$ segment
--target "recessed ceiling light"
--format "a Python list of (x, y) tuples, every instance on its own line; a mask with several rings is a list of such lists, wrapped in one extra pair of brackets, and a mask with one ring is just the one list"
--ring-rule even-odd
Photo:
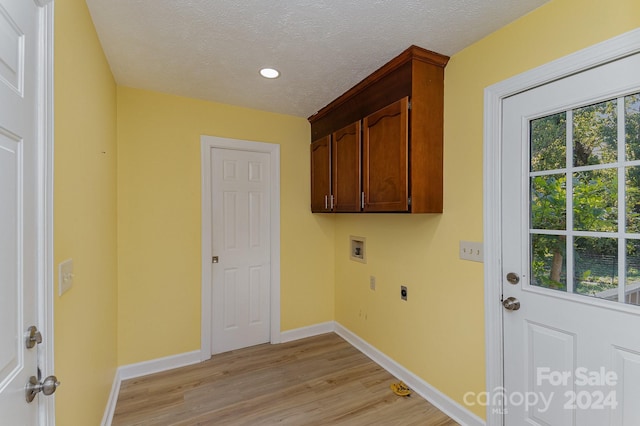
[(260, 74), (264, 77), (266, 78), (273, 79), (278, 78), (280, 74), (278, 70), (271, 68), (264, 68), (260, 70)]

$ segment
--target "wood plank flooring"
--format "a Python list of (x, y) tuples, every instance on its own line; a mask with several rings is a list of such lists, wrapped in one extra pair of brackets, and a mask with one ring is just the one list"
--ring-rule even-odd
[(122, 383), (112, 426), (150, 425), (322, 425), (419, 425), (448, 426), (456, 423), (419, 396), (399, 397), (392, 393), (389, 387), (396, 379), (337, 335), (332, 333), (278, 345), (262, 345), (217, 355), (203, 363), (126, 381)]

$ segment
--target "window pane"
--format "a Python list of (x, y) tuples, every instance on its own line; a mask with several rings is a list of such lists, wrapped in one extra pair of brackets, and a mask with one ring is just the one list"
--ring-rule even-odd
[(532, 120), (530, 124), (531, 138), (531, 171), (535, 171), (554, 170), (564, 168), (566, 163), (566, 112), (562, 112), (550, 116)]
[(625, 191), (626, 199), (626, 231), (630, 233), (640, 233), (640, 167), (636, 166), (637, 167), (626, 167), (626, 187)]
[(566, 291), (566, 262), (565, 258), (566, 248), (566, 237), (561, 236), (532, 234), (531, 237), (531, 285)]
[(617, 239), (613, 238), (579, 237), (574, 238), (574, 260), (575, 292), (579, 294), (586, 295), (616, 301), (618, 300), (617, 288), (618, 282), (618, 272)]
[(617, 169), (604, 169), (574, 173), (573, 181), (574, 191), (573, 201), (574, 221), (574, 230), (612, 232), (617, 232)]
[(640, 240), (629, 240), (627, 243), (627, 279), (625, 291), (625, 302), (631, 304), (640, 305)]
[(533, 229), (566, 230), (566, 175), (562, 174), (555, 175), (537, 176), (531, 178), (531, 226)]
[(625, 116), (626, 148), (627, 161), (640, 160), (640, 94), (636, 94), (625, 97)]
[(616, 99), (581, 108), (575, 109), (573, 117), (573, 151), (574, 167), (589, 165), (611, 163), (617, 160), (617, 106)]

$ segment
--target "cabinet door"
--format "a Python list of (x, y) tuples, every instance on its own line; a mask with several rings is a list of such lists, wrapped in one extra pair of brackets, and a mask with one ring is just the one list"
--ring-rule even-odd
[(330, 165), (331, 157), (331, 149), (330, 136), (328, 136), (315, 141), (311, 145), (311, 208), (312, 212), (331, 212), (331, 169)]
[(363, 121), (363, 171), (364, 211), (376, 212), (391, 211), (409, 211), (408, 200), (408, 96), (398, 101), (366, 117)]
[(333, 181), (334, 211), (339, 212), (361, 212), (361, 126), (359, 121), (333, 133), (332, 147), (333, 163)]

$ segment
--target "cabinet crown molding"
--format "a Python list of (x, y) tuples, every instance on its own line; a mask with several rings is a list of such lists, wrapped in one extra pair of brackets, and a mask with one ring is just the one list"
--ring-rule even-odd
[(312, 124), (324, 117), (330, 112), (334, 110), (355, 96), (395, 71), (402, 66), (414, 60), (423, 62), (440, 67), (444, 68), (447, 64), (450, 58), (447, 56), (431, 51), (415, 45), (412, 45), (397, 56), (375, 71), (370, 75), (314, 114), (307, 119)]

